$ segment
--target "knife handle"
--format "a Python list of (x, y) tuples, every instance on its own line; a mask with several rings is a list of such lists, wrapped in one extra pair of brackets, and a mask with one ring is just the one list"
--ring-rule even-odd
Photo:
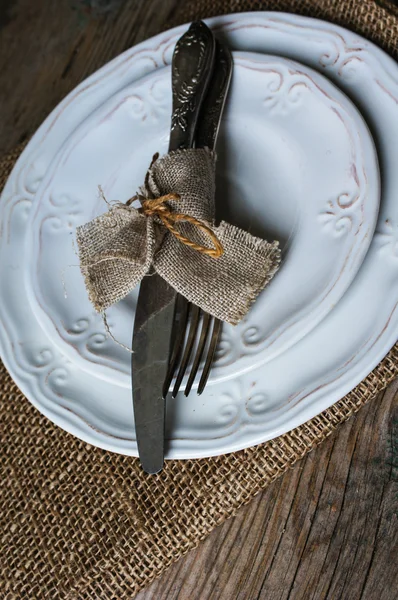
[(172, 61), (172, 78), (173, 104), (169, 148), (169, 151), (193, 147), (200, 109), (209, 84), (213, 68), (215, 49), (215, 39), (210, 29), (201, 21), (193, 22), (189, 29), (178, 41), (175, 48)]
[(199, 148), (208, 147), (211, 151), (215, 148), (221, 120), (231, 80), (233, 63), (232, 55), (228, 47), (216, 40), (215, 60), (215, 64), (207, 93), (201, 107), (195, 140), (195, 146)]

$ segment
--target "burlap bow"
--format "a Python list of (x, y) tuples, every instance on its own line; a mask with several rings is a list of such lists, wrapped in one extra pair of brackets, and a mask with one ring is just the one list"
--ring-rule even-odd
[[(172, 152), (155, 161), (150, 168), (140, 195), (146, 206), (145, 211), (126, 204), (117, 203), (106, 213), (84, 225), (77, 228), (77, 239), (81, 269), (91, 302), (97, 311), (101, 312), (127, 295), (152, 268), (180, 293), (190, 301), (217, 318), (235, 325), (242, 319), (257, 296), (274, 275), (280, 265), (280, 251), (278, 242), (269, 243), (223, 221), (218, 226), (214, 226), (215, 154), (206, 149), (191, 149)], [(210, 253), (200, 251), (209, 247)], [(185, 220), (188, 215), (192, 222)]]

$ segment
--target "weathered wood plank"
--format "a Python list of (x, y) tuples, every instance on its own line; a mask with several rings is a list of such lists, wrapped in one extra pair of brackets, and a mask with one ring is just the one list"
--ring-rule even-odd
[(398, 587), (398, 570), (396, 566), (398, 550), (398, 383), (362, 409), (358, 415), (340, 428), (337, 433), (257, 497), (232, 520), (225, 523), (211, 534), (199, 547), (173, 566), (157, 581), (137, 596), (137, 600), (252, 600), (256, 599), (267, 600), (361, 600), (396, 600)]
[(10, 149), (31, 135), (55, 106), (83, 79), (126, 49), (162, 30), (179, 0), (110, 0), (106, 1), (38, 0), (9, 0), (0, 4), (0, 71), (1, 75), (0, 98), (1, 125), (0, 130), (0, 153)]

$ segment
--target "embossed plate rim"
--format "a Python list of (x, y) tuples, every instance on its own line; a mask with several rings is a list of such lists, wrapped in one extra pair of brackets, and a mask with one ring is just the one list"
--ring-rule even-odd
[[(209, 456), (232, 451), (271, 439), (306, 421), (328, 407), (351, 389), (373, 369), (396, 341), (398, 325), (397, 297), (398, 235), (398, 209), (390, 196), (391, 210), (397, 209), (392, 222), (386, 200), (382, 205), (377, 232), (365, 261), (366, 269), (361, 269), (352, 287), (328, 318), (295, 348), (305, 350), (309, 340), (328, 342), (327, 332), (333, 332), (344, 307), (345, 318), (341, 318), (340, 331), (351, 341), (353, 321), (361, 316), (361, 342), (353, 355), (342, 358), (332, 373), (316, 382), (316, 389), (308, 390), (297, 385), (294, 397), (287, 397), (288, 407), (283, 420), (273, 419), (272, 427), (250, 428), (252, 424), (242, 421), (237, 436), (222, 435), (211, 440), (171, 440), (168, 458), (183, 458)], [(312, 67), (315, 58), (322, 61), (318, 69), (343, 83), (346, 93), (359, 88), (361, 70), (372, 67), (378, 76), (373, 88), (375, 106), (384, 101), (384, 114), (377, 117), (384, 120), (392, 113), (396, 115), (398, 100), (397, 66), (392, 59), (371, 43), (342, 28), (312, 19), (277, 13), (248, 13), (212, 19), (209, 23), (221, 31), (226, 30), (234, 48), (273, 53), (282, 52), (285, 44), (287, 55)], [(88, 424), (85, 413), (78, 417), (74, 412), (73, 402), (65, 402), (63, 397), (50, 391), (44, 379), (38, 376), (45, 365), (52, 365), (51, 375), (61, 389), (65, 382), (65, 371), (68, 365), (58, 361), (47, 347), (35, 348), (32, 340), (19, 340), (15, 322), (6, 319), (12, 298), (1, 304), (0, 337), (4, 361), (20, 388), (36, 406), (54, 422), (84, 440), (112, 451), (136, 455), (134, 440), (127, 430), (109, 423), (108, 434), (98, 431)], [(26, 219), (25, 210), (31, 203), (34, 191), (35, 173), (28, 173), (30, 189), (15, 197), (16, 187), (33, 147), (38, 148), (47, 133), (47, 159), (55, 152), (57, 127), (61, 125), (50, 118), (40, 128), (18, 162), (4, 191), (1, 212), (12, 220), (14, 234), (21, 233)], [(145, 43), (117, 58), (111, 65), (119, 64), (119, 85), (130, 78), (126, 75), (126, 63), (134, 55), (136, 72), (142, 75), (156, 67), (168, 44), (172, 46), (183, 26)], [(73, 94), (82, 94), (85, 87), (85, 110), (90, 111), (90, 87), (97, 81), (100, 87), (95, 94), (101, 93), (101, 79), (111, 68), (107, 65), (83, 84), (61, 103), (63, 118), (68, 119), (67, 108)], [(386, 156), (385, 150), (391, 139), (396, 139), (395, 120), (385, 123), (382, 137), (376, 132), (382, 150), (384, 171), (394, 175), (396, 156)], [(12, 293), (18, 276), (17, 266), (11, 261), (6, 265), (1, 261), (2, 274), (7, 269), (9, 287)], [(321, 42), (330, 41), (329, 53), (314, 56), (308, 53), (310, 38), (318, 49)], [(374, 106), (360, 103), (375, 130)], [(242, 404), (242, 390), (238, 390), (237, 406), (247, 405), (253, 414), (255, 406), (250, 404), (251, 398)], [(150, 44), (158, 45), (153, 57), (144, 59), (144, 54), (149, 51)], [(16, 201), (11, 214), (6, 208), (11, 193)], [(45, 166), (36, 153), (36, 175)], [(283, 366), (277, 359), (269, 364), (277, 371)], [(297, 365), (290, 363), (292, 377), (297, 377)], [(390, 181), (385, 193), (390, 193), (395, 183)], [(244, 27), (251, 34), (238, 38)], [(27, 325), (22, 313), (18, 327)], [(368, 268), (374, 275), (370, 283), (366, 272)], [(345, 351), (347, 344), (337, 340)], [(317, 355), (320, 368), (323, 355)], [(379, 272), (382, 265), (385, 281)], [(358, 316), (358, 302), (362, 312)]]

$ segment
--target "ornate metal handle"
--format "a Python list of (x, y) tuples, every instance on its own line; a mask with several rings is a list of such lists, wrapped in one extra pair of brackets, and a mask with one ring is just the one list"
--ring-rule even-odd
[(173, 107), (171, 125), (169, 151), (184, 148), (191, 148), (193, 144), (201, 106), (211, 77), (215, 52), (215, 42), (212, 32), (201, 20), (192, 24), (187, 32), (178, 40), (173, 54), (172, 67)]

